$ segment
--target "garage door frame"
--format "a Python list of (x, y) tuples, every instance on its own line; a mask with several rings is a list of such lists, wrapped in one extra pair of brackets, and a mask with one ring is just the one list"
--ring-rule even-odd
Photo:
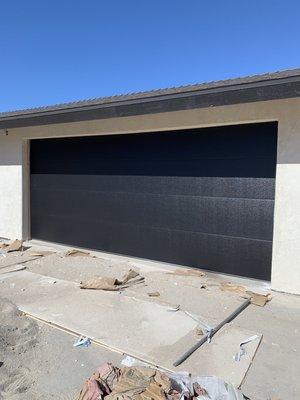
[[(23, 153), (24, 157), (23, 161), (29, 164), (28, 165), (29, 174), (24, 173), (23, 169), (23, 199), (25, 199), (24, 192), (26, 192), (26, 187), (30, 187), (29, 182), (30, 184), (30, 164), (29, 160), (30, 148), (30, 144), (29, 140), (23, 141), (23, 149), (24, 147)], [(29, 203), (23, 202), (23, 211), (24, 221), (23, 225), (24, 231), (23, 229), (24, 236), (30, 238), (31, 236), (29, 231), (31, 223), (30, 212), (30, 189), (27, 198)], [(237, 123), (233, 124), (221, 124), (210, 126), (208, 127), (221, 127), (231, 125), (244, 125), (244, 123)], [(154, 131), (150, 130), (147, 132), (153, 132), (153, 134), (162, 132), (164, 130), (160, 130)], [(51, 135), (50, 137), (43, 137), (43, 139), (54, 139)], [(179, 128), (177, 129), (172, 129), (172, 131), (177, 131), (183, 129)], [(138, 132), (127, 132), (124, 134), (132, 134)], [(196, 128), (197, 129), (206, 128), (201, 126)], [(86, 136), (100, 136), (98, 135), (83, 135)], [(63, 137), (79, 137), (77, 136), (68, 136)], [(26, 227), (29, 228), (26, 235)], [(145, 131), (137, 133), (147, 133)], [(107, 133), (106, 135), (111, 135), (111, 133)], [(253, 124), (257, 124), (257, 122), (253, 122)], [(26, 213), (27, 217), (28, 221), (26, 221)], [(270, 122), (276, 122), (275, 120)], [(277, 135), (278, 133), (278, 127), (277, 129)], [(190, 129), (195, 129), (194, 127)], [(27, 174), (27, 179), (25, 178)], [(61, 138), (62, 136), (58, 136)], [(36, 139), (31, 139), (34, 140)]]

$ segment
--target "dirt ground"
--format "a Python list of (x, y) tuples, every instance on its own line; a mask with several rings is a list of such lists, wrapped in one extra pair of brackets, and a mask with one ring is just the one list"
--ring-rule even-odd
[[(0, 303), (0, 363), (0, 398), (7, 399), (74, 399), (84, 381), (102, 362), (107, 361), (118, 364), (122, 358), (120, 354), (106, 350), (94, 344), (87, 348), (73, 348), (74, 337), (49, 326), (37, 322), (19, 314), (18, 310), (10, 303), (2, 299)], [(300, 313), (300, 297), (273, 292), (273, 300), (264, 307), (249, 307), (234, 321), (240, 327), (263, 334), (263, 339), (242, 386), (243, 393), (253, 400), (269, 400), (273, 397), (282, 400), (297, 400), (300, 396), (300, 385), (296, 371), (300, 370), (300, 343), (299, 339)], [(219, 288), (221, 283), (233, 279), (207, 273), (205, 277), (180, 276), (169, 274), (173, 270), (162, 264), (155, 267), (150, 263), (139, 263), (132, 259), (115, 257), (65, 257), (60, 249), (58, 254), (53, 254), (26, 263), (26, 270), (59, 279), (77, 282), (96, 276), (120, 277), (132, 267), (140, 271), (146, 278), (146, 284), (139, 285), (126, 289), (127, 294), (136, 298), (156, 302), (165, 302), (171, 304), (180, 304), (185, 310), (198, 314), (203, 307), (199, 304), (199, 291), (205, 290), (212, 297), (219, 302), (219, 313), (225, 317), (227, 312), (222, 303), (224, 294)], [(149, 297), (148, 292), (160, 292), (160, 297)], [(257, 282), (247, 281), (250, 286), (256, 287)], [(207, 303), (207, 314), (214, 313)], [(227, 292), (225, 296), (236, 296)], [(260, 285), (260, 290), (265, 290), (264, 286)], [(236, 278), (237, 283), (242, 283)]]
[(100, 364), (108, 360), (118, 366), (123, 356), (92, 344), (89, 348), (73, 347), (75, 337), (44, 324), (38, 323), (22, 314), (13, 304), (5, 299), (0, 299), (0, 399), (19, 400), (23, 399), (34, 400), (43, 399), (47, 400), (54, 399), (60, 400), (75, 399), (79, 392), (84, 382)]

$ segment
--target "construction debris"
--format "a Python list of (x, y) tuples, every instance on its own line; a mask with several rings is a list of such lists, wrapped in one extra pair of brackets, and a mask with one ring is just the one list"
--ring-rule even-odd
[(159, 297), (160, 295), (161, 294), (157, 291), (153, 292), (149, 292), (148, 295), (150, 297)]
[(77, 400), (180, 400), (204, 400), (208, 399), (213, 400), (244, 400), (245, 398), (240, 390), (234, 388), (231, 384), (213, 376), (201, 376), (193, 378), (188, 373), (175, 374), (163, 372), (153, 368), (142, 366), (137, 366), (118, 368), (109, 363), (105, 363), (98, 368), (91, 378), (87, 380), (78, 397)]
[(117, 383), (120, 373), (119, 368), (115, 367), (112, 364), (106, 363), (99, 367), (93, 375), (87, 380), (78, 397), (77, 400), (102, 400), (106, 396), (112, 392), (113, 388)]
[(0, 243), (0, 247), (4, 253), (7, 253), (17, 251), (22, 251), (23, 249), (23, 241), (21, 240), (15, 240), (10, 243)]
[(205, 275), (206, 274), (202, 271), (197, 269), (186, 269), (180, 268), (171, 272), (167, 272), (167, 274), (172, 275), (187, 276), (191, 276), (204, 277)]
[(251, 291), (249, 291), (246, 287), (229, 283), (223, 283), (219, 288), (223, 291), (227, 291), (234, 292), (238, 294), (243, 298), (250, 299), (252, 304), (263, 307), (267, 302), (271, 300), (271, 293), (262, 294)]
[(176, 312), (180, 310), (180, 305), (173, 305), (175, 306), (171, 306), (166, 310), (169, 312)]
[(262, 307), (265, 306), (266, 303), (270, 301), (272, 297), (270, 293), (265, 294), (261, 294), (250, 291), (246, 291), (245, 295), (241, 297), (246, 298), (250, 298), (252, 304)]
[(252, 300), (248, 299), (245, 301), (235, 310), (215, 327), (210, 329), (209, 330), (201, 339), (175, 361), (173, 364), (176, 367), (183, 363), (185, 360), (206, 342), (210, 342), (213, 336), (225, 325), (230, 322), (246, 308), (248, 307)]
[(133, 285), (144, 282), (145, 278), (143, 277), (137, 272), (131, 269), (123, 276), (124, 277), (120, 280), (116, 278), (104, 277), (97, 277), (80, 283), (80, 289), (94, 289), (112, 291), (118, 291)]
[(247, 290), (244, 286), (232, 284), (233, 283), (222, 283), (220, 287), (221, 290), (224, 291), (234, 292), (238, 294), (244, 294)]
[(196, 335), (201, 336), (205, 335), (204, 334), (203, 330), (199, 327), (197, 327), (196, 330)]
[(246, 345), (251, 342), (255, 340), (261, 339), (259, 335), (254, 335), (250, 337), (246, 339), (245, 339), (240, 343), (239, 347), (239, 351), (235, 354), (234, 359), (235, 361), (239, 362), (241, 359), (246, 353), (245, 345)]
[(64, 256), (67, 257), (95, 257), (88, 252), (83, 251), (74, 249), (67, 251)]
[(91, 344), (91, 339), (87, 337), (81, 336), (74, 342), (73, 347), (89, 347)]

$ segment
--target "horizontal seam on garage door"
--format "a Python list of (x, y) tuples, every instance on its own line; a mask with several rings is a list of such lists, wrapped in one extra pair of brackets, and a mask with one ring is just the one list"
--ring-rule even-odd
[[(172, 229), (160, 227), (151, 227), (144, 225), (139, 225), (127, 223), (122, 223), (106, 222), (106, 224), (121, 226), (121, 225), (126, 226), (133, 226), (136, 228), (146, 228), (150, 230), (173, 231), (180, 232), (184, 232), (199, 235), (203, 235), (228, 238), (245, 240), (258, 241), (263, 242), (272, 243), (272, 240), (260, 239), (247, 237), (237, 236), (226, 235), (210, 233), (193, 231), (188, 230)], [(50, 214), (46, 214), (40, 215), (36, 214), (36, 217), (42, 217), (47, 215), (49, 217), (64, 219), (73, 219), (73, 216), (67, 216), (65, 215), (63, 216), (55, 214), (56, 215)], [(78, 220), (80, 220), (80, 217), (77, 217)], [(84, 219), (84, 221), (89, 221), (86, 219)]]
[[(77, 192), (100, 193), (115, 194), (126, 194), (145, 195), (149, 195), (163, 197), (172, 197), (170, 196), (177, 197), (185, 197), (208, 198), (229, 199), (233, 199), (256, 200), (263, 200), (270, 201), (274, 202), (274, 197), (273, 199), (269, 198), (253, 197), (236, 197), (228, 196), (230, 197), (222, 196), (209, 196), (199, 195), (177, 194), (172, 194), (164, 193), (162, 194), (146, 192), (136, 192), (114, 191), (103, 191), (99, 190), (79, 189), (54, 189), (44, 188), (38, 187), (38, 191), (61, 192), (68, 192), (72, 191)], [(35, 190), (37, 190), (36, 187)]]

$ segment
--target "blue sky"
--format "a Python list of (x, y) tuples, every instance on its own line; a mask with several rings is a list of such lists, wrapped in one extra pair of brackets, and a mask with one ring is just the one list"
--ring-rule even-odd
[(0, 46), (0, 110), (4, 111), (76, 100), (193, 83), (299, 67), (300, 63), (300, 2), (295, 0), (209, 0), (85, 0), (17, 1), (1, 1)]

